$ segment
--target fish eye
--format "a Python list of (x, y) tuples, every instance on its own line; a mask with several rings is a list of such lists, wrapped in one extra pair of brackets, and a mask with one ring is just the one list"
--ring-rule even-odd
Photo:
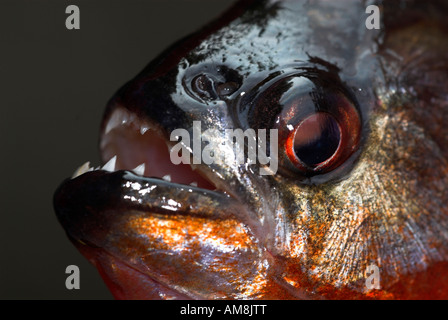
[(317, 111), (306, 116), (302, 119), (293, 121), (295, 125), (290, 123), (285, 126), (290, 128), (289, 132), (284, 143), (285, 152), (290, 162), (300, 171), (308, 176), (325, 173), (333, 170), (341, 165), (358, 149), (360, 140), (361, 128), (361, 122), (358, 113), (352, 104), (344, 97), (339, 96), (336, 100), (336, 105), (329, 105), (325, 111)]
[(250, 125), (256, 128), (272, 128), (278, 130), (278, 153), (280, 174), (299, 179), (321, 175), (334, 171), (343, 165), (359, 148), (361, 139), (362, 125), (361, 117), (355, 98), (338, 77), (324, 73), (302, 73), (285, 77), (279, 80), (275, 80), (258, 89), (252, 96), (249, 113), (252, 122)]
[(329, 83), (322, 83), (316, 80), (312, 80), (302, 77), (298, 79), (289, 79), (290, 88), (281, 97), (282, 111), (279, 116), (279, 130), (284, 131), (283, 136), (282, 146), (289, 162), (287, 166), (295, 169), (305, 176), (311, 176), (326, 173), (334, 170), (343, 164), (359, 147), (361, 132), (361, 123), (360, 116), (355, 103), (346, 90), (335, 86), (335, 82)]

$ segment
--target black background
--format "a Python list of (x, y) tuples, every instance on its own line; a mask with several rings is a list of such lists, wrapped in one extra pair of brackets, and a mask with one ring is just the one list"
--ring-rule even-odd
[[(155, 56), (175, 41), (195, 30), (216, 17), (231, 4), (231, 0), (147, 0), (143, 1), (131, 0), (110, 1), (97, 0), (75, 1), (53, 0), (0, 0), (0, 167), (1, 171), (0, 214), (0, 299), (108, 299), (112, 298), (97, 272), (77, 251), (69, 241), (57, 220), (52, 205), (52, 197), (57, 186), (79, 166), (89, 160), (96, 166), (99, 162), (97, 143), (99, 126), (106, 102), (120, 86), (137, 74)], [(65, 286), (65, 267), (72, 264), (79, 266), (81, 273), (81, 290), (67, 290)], [(80, 7), (81, 30), (67, 30), (65, 26), (65, 8), (72, 3)]]

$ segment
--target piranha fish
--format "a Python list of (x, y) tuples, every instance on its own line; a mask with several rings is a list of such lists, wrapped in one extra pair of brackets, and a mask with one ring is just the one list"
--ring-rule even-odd
[[(108, 103), (100, 130), (100, 147), (103, 167), (94, 169), (87, 162), (59, 187), (54, 196), (54, 204), (58, 219), (79, 251), (95, 265), (116, 299), (407, 299), (448, 298), (448, 22), (448, 4), (443, 1), (386, 1), (379, 3), (381, 23), (379, 29), (366, 28), (366, 3), (362, 1), (267, 1), (239, 1), (218, 19), (165, 51), (132, 80), (123, 86)], [(169, 151), (183, 141), (170, 135), (177, 128), (193, 133), (193, 121), (199, 121), (203, 131), (213, 128), (215, 145), (226, 142), (226, 129), (276, 130), (278, 153), (268, 155), (278, 161), (278, 171), (260, 176), (259, 169), (266, 166), (258, 161), (235, 164), (228, 162), (172, 164)], [(226, 151), (224, 147), (213, 150), (216, 155)], [(186, 150), (194, 148), (184, 141)]]

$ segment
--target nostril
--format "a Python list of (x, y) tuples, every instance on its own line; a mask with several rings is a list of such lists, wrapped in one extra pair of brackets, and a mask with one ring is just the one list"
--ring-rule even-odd
[(205, 74), (201, 74), (193, 79), (192, 84), (192, 89), (196, 94), (196, 95), (202, 99), (207, 101), (216, 100), (218, 97), (216, 92), (215, 91), (214, 86), (214, 82), (209, 76)]
[(220, 66), (209, 67), (205, 66), (198, 72), (198, 70), (192, 70), (188, 72), (183, 81), (184, 86), (186, 91), (192, 96), (199, 99), (202, 102), (206, 102), (221, 99), (225, 99), (233, 94), (241, 87), (243, 78), (239, 74), (237, 71), (221, 65)]
[(220, 97), (225, 97), (230, 95), (239, 89), (239, 84), (235, 82), (226, 82), (228, 83), (224, 83), (217, 85), (216, 89), (217, 93)]

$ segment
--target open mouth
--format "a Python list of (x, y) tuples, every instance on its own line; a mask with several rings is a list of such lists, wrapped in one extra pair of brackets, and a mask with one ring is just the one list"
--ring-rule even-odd
[[(261, 255), (257, 239), (244, 220), (246, 210), (243, 204), (225, 190), (225, 186), (218, 189), (213, 180), (213, 172), (207, 166), (183, 164), (175, 165), (170, 160), (171, 142), (166, 139), (162, 129), (122, 107), (117, 107), (106, 116), (100, 138), (100, 146), (103, 165), (94, 169), (88, 162), (75, 171), (73, 178), (64, 182), (55, 193), (54, 204), (59, 221), (79, 251), (97, 267), (106, 283), (116, 298), (156, 299), (183, 298), (214, 298), (222, 296), (213, 291), (214, 284), (233, 294), (235, 287), (242, 287), (254, 281), (251, 277), (257, 274), (261, 264), (253, 262), (259, 260)], [(242, 282), (234, 287), (229, 284)]]
[(122, 170), (126, 170), (131, 171), (141, 176), (162, 179), (177, 184), (187, 185), (203, 189), (212, 190), (217, 190), (217, 188), (198, 165), (182, 164), (174, 165), (170, 158), (170, 151), (172, 146), (168, 140), (163, 137), (162, 129), (155, 124), (145, 120), (143, 120), (134, 113), (122, 107), (116, 107), (109, 115), (103, 123), (100, 144), (101, 158), (103, 162), (102, 166), (96, 168), (90, 167), (89, 161), (76, 170), (72, 178), (75, 178), (87, 172), (98, 170), (102, 170), (112, 172)]

